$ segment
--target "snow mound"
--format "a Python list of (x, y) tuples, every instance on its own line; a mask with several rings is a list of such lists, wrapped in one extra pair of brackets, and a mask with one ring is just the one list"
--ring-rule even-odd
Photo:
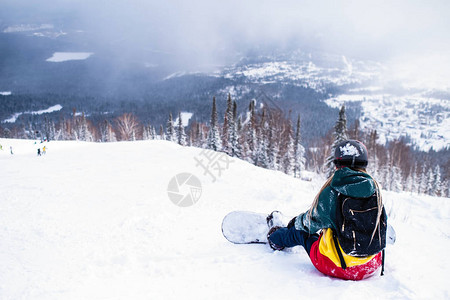
[[(375, 276), (360, 282), (345, 281), (324, 276), (315, 269), (303, 249), (297, 247), (285, 252), (274, 252), (266, 245), (233, 245), (222, 236), (220, 225), (224, 216), (232, 210), (247, 210), (259, 212), (281, 211), (288, 215), (295, 215), (307, 209), (323, 182), (322, 178), (314, 177), (308, 182), (292, 178), (279, 172), (261, 169), (234, 158), (216, 156), (220, 167), (202, 168), (211, 157), (209, 152), (196, 148), (186, 148), (164, 141), (120, 142), (116, 143), (52, 142), (41, 144), (35, 141), (0, 139), (0, 166), (0, 189), (2, 193), (0, 204), (0, 299), (275, 299), (282, 298), (399, 299), (446, 299), (450, 291), (447, 280), (450, 261), (446, 254), (450, 246), (448, 231), (449, 199), (389, 192), (383, 194), (390, 221), (397, 231), (397, 244), (386, 249), (386, 276)], [(179, 173), (189, 173), (200, 179), (201, 197), (193, 206), (179, 207), (169, 199), (168, 183)], [(36, 150), (46, 145), (47, 155), (37, 156)], [(189, 189), (180, 189), (180, 193), (188, 193)]]

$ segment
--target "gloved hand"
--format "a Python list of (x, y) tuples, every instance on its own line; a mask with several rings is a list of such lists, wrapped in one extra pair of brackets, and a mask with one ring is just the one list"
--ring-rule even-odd
[(294, 218), (290, 220), (287, 226), (288, 229), (289, 227), (289, 229), (295, 226), (296, 217), (294, 217)]

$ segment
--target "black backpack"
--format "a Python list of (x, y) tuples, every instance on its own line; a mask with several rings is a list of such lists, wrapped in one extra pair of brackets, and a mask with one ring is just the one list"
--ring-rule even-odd
[[(336, 221), (337, 229), (334, 233), (335, 244), (337, 245), (336, 236), (343, 251), (350, 256), (363, 257), (376, 254), (383, 250), (386, 246), (386, 241), (387, 219), (384, 207), (383, 206), (379, 221), (379, 225), (376, 229), (378, 212), (377, 195), (376, 191), (373, 195), (367, 198), (353, 198), (339, 193), (337, 199)], [(345, 263), (338, 247), (336, 245), (343, 269), (345, 269)], [(372, 238), (375, 227), (376, 231)]]

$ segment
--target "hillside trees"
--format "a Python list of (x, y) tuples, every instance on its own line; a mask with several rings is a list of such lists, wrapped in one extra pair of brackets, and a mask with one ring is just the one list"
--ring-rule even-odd
[(117, 133), (120, 140), (129, 141), (134, 141), (139, 138), (140, 140), (141, 138), (141, 127), (139, 122), (135, 116), (133, 114), (129, 113), (125, 113), (116, 119), (117, 127)]
[(209, 123), (191, 119), (189, 127), (183, 126), (182, 115), (178, 110), (178, 121), (174, 122), (171, 111), (165, 126), (161, 125), (157, 134), (155, 127), (148, 124), (143, 125), (133, 113), (128, 113), (96, 119), (74, 109), (71, 118), (60, 117), (59, 121), (45, 117), (43, 123), (33, 123), (33, 118), (24, 126), (18, 126), (10, 128), (0, 127), (0, 133), (3, 137), (57, 140), (72, 140), (106, 142), (145, 139), (164, 139), (181, 144), (225, 152), (230, 156), (245, 160), (257, 166), (282, 172), (297, 177), (302, 177), (301, 173), (306, 170), (327, 175), (333, 168), (334, 148), (337, 143), (347, 138), (360, 140), (367, 146), (369, 158), (368, 173), (380, 183), (385, 190), (405, 191), (436, 196), (449, 196), (450, 162), (450, 149), (425, 152), (419, 151), (409, 144), (409, 140), (402, 138), (382, 144), (376, 130), (362, 130), (356, 121), (348, 130), (345, 106), (340, 107), (334, 128), (325, 136), (319, 136), (305, 148), (302, 144), (300, 115), (297, 115), (295, 128), (292, 123), (291, 112), (286, 113), (276, 106), (272, 106), (252, 99), (243, 113), (238, 114), (237, 103), (228, 93), (222, 121), (219, 119), (216, 98), (213, 98)]

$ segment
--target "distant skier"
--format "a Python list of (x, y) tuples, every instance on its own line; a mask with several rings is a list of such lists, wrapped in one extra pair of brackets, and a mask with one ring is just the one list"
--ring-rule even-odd
[(41, 150), (39, 147), (37, 150), (37, 155), (40, 156), (41, 156)]
[(46, 152), (46, 146), (44, 146), (43, 149), (42, 154), (44, 154), (45, 156)]
[[(318, 270), (326, 275), (351, 280), (360, 280), (374, 274), (384, 262), (384, 248), (386, 244), (386, 216), (377, 182), (365, 170), (368, 163), (367, 149), (360, 141), (348, 140), (341, 143), (336, 147), (334, 163), (336, 167), (335, 173), (325, 183), (315, 198), (309, 210), (292, 219), (286, 227), (275, 226), (270, 229), (268, 235), (269, 245), (275, 250), (281, 250), (285, 248), (300, 245), (304, 247), (314, 265)], [(275, 215), (274, 211), (268, 218), (268, 224)], [(365, 225), (364, 230), (355, 228)], [(371, 207), (359, 208), (363, 206), (371, 205)]]
[(11, 155), (15, 154), (13, 153), (13, 149), (11, 145), (10, 147), (10, 151)]

